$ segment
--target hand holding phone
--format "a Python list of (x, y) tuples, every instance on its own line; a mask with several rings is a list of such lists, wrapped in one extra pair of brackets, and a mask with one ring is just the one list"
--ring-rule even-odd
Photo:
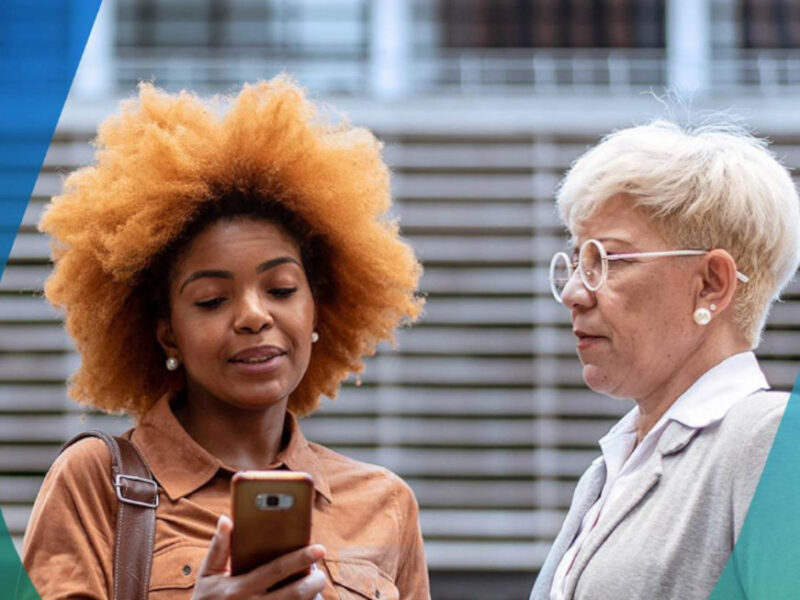
[(325, 548), (319, 545), (308, 546), (283, 556), (242, 575), (232, 576), (228, 568), (231, 546), (232, 521), (226, 516), (221, 516), (219, 521), (208, 552), (199, 569), (192, 600), (217, 600), (224, 597), (233, 600), (245, 600), (255, 596), (268, 600), (274, 597), (291, 597), (300, 600), (319, 600), (319, 595), (325, 587), (326, 579), (322, 569), (316, 569), (308, 575), (273, 593), (264, 594), (264, 590), (274, 589), (287, 572), (306, 571), (324, 556)]

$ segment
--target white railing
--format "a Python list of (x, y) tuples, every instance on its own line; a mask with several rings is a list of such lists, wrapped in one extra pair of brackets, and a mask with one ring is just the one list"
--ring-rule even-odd
[(290, 73), (305, 86), (318, 91), (349, 94), (360, 93), (368, 89), (369, 63), (363, 58), (342, 53), (327, 53), (323, 52), (293, 57), (266, 52), (262, 49), (229, 51), (212, 50), (207, 48), (156, 49), (119, 51), (116, 57), (114, 74), (117, 86), (127, 91), (138, 80), (154, 80), (161, 86), (169, 89), (186, 87), (200, 92), (225, 90), (246, 81), (270, 77), (281, 72)]
[(441, 51), (434, 56), (416, 59), (411, 78), (416, 89), (437, 91), (441, 90), (476, 93), (517, 89), (536, 92), (552, 92), (582, 90), (592, 90), (626, 94), (637, 90), (663, 86), (665, 82), (665, 51), (658, 49), (626, 50), (508, 49), (489, 50), (483, 49), (449, 49)]
[(800, 50), (769, 49), (771, 50), (746, 50), (721, 53), (713, 59), (712, 84), (714, 90), (720, 93), (746, 93), (762, 95), (772, 95), (792, 93), (800, 93)]
[[(667, 59), (663, 49), (444, 49), (424, 56), (413, 56), (407, 66), (408, 90), (410, 95), (443, 93), (470, 94), (519, 92), (526, 93), (566, 93), (582, 91), (613, 95), (625, 95), (668, 87)], [(114, 72), (117, 85), (126, 89), (139, 79), (154, 79), (165, 88), (188, 87), (201, 91), (227, 89), (240, 83), (286, 71), (313, 90), (326, 93), (368, 95), (372, 89), (370, 58), (357, 53), (327, 52), (322, 48), (291, 57), (260, 50), (214, 51), (207, 48), (181, 49), (120, 50), (116, 56)], [(712, 95), (770, 95), (800, 92), (800, 50), (759, 50), (733, 52), (713, 57), (709, 90)]]

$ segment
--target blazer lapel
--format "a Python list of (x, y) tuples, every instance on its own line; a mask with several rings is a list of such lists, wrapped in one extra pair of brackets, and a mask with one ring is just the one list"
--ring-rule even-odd
[(590, 466), (578, 482), (569, 511), (540, 571), (530, 595), (530, 600), (544, 600), (548, 598), (556, 570), (563, 556), (569, 548), (578, 533), (583, 518), (599, 497), (606, 478), (605, 462), (599, 457)]
[(633, 509), (638, 506), (659, 482), (663, 472), (662, 460), (664, 456), (678, 452), (686, 446), (698, 431), (675, 421), (670, 421), (661, 436), (656, 448), (637, 476), (630, 493), (618, 501), (607, 513), (603, 514), (596, 528), (588, 537), (584, 545), (579, 552), (570, 572), (566, 589), (565, 598), (572, 598), (581, 575), (588, 563), (609, 536)]

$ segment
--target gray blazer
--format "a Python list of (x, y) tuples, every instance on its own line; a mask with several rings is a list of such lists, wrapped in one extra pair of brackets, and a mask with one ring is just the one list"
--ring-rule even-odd
[[(723, 420), (704, 428), (694, 429), (675, 421), (667, 425), (653, 454), (638, 474), (633, 494), (613, 506), (588, 537), (572, 568), (577, 577), (572, 576), (564, 597), (568, 600), (671, 600), (706, 600), (721, 574), (740, 531), (788, 399), (788, 393), (758, 392), (735, 403)], [(547, 600), (557, 566), (578, 532), (583, 517), (599, 497), (606, 477), (605, 462), (599, 457), (579, 479), (568, 514), (533, 587), (529, 600)]]

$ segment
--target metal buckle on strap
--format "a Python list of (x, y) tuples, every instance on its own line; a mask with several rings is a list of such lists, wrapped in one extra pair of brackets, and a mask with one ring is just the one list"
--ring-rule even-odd
[[(121, 474), (117, 474), (115, 478), (115, 485), (117, 498), (122, 502), (138, 506), (156, 509), (159, 503), (158, 487), (156, 482), (154, 480), (131, 475)], [(144, 483), (153, 486), (154, 501), (148, 502), (125, 497), (122, 492), (123, 486), (122, 479)]]

